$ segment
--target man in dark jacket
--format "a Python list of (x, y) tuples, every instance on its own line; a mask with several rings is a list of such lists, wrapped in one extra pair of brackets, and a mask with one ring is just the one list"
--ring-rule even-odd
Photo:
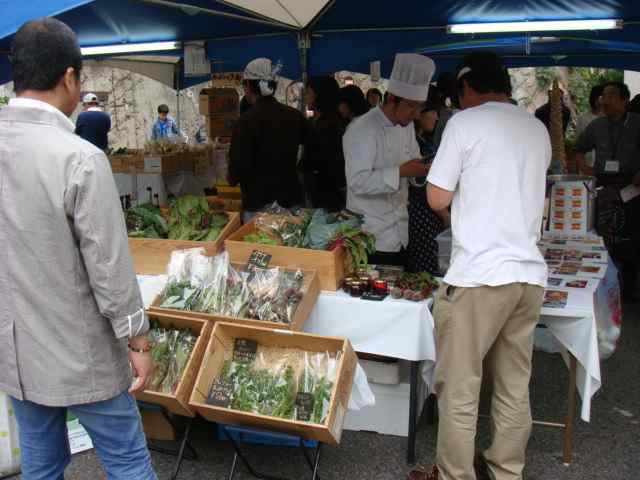
[(252, 106), (239, 120), (232, 137), (230, 155), (229, 180), (232, 185), (241, 184), (245, 221), (251, 218), (255, 213), (273, 202), (277, 202), (284, 207), (291, 207), (301, 205), (303, 198), (297, 174), (297, 168), (300, 146), (304, 144), (305, 120), (301, 112), (278, 102), (274, 97), (277, 86), (277, 70), (268, 58), (260, 58), (249, 63), (245, 69), (243, 84), (246, 98)]
[(108, 146), (108, 133), (111, 127), (111, 120), (108, 114), (103, 111), (99, 106), (98, 97), (92, 93), (87, 93), (83, 99), (84, 111), (79, 114), (76, 123), (76, 134), (93, 144), (104, 152)]

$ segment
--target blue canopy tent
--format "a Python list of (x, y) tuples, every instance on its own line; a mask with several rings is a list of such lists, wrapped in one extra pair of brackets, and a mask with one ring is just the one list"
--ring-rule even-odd
[[(467, 52), (477, 48), (491, 49), (504, 56), (509, 66), (541, 66), (556, 65), (595, 66), (640, 70), (640, 3), (629, 0), (557, 0), (553, 2), (534, 0), (457, 0), (407, 1), (392, 5), (386, 0), (269, 0), (258, 2), (250, 0), (42, 0), (27, 2), (0, 0), (0, 84), (10, 79), (7, 58), (11, 37), (17, 28), (26, 20), (52, 14), (67, 23), (78, 33), (82, 46), (125, 44), (154, 41), (177, 41), (204, 40), (215, 71), (240, 71), (251, 58), (263, 56), (282, 61), (284, 68), (282, 74), (290, 78), (301, 78), (303, 73), (324, 74), (342, 70), (368, 72), (370, 61), (381, 60), (383, 76), (388, 76), (395, 52), (422, 52), (434, 58), (440, 71), (452, 69)], [(447, 24), (504, 21), (595, 19), (622, 18), (625, 27), (621, 30), (510, 34), (455, 35), (447, 33)], [(182, 79), (181, 86), (187, 86), (189, 79)]]

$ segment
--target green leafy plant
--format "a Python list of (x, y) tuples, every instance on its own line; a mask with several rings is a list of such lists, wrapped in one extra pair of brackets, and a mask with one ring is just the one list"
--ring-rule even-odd
[(206, 198), (193, 196), (189, 196), (180, 197), (171, 208), (169, 216), (168, 231), (168, 238), (174, 240), (205, 241), (215, 241), (228, 221), (228, 216), (224, 213), (216, 213), (211, 211)]
[(333, 250), (337, 248), (345, 248), (349, 254), (350, 259), (346, 259), (349, 263), (350, 271), (355, 271), (360, 267), (368, 264), (368, 257), (375, 252), (375, 239), (374, 235), (352, 227), (343, 227), (336, 233), (327, 246), (327, 250)]

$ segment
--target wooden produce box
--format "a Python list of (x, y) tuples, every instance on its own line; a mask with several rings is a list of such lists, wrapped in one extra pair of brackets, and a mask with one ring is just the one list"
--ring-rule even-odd
[(211, 139), (218, 137), (231, 137), (239, 116), (235, 114), (223, 114), (225, 115), (208, 116), (206, 121), (208, 137)]
[(218, 192), (218, 196), (222, 198), (240, 200), (242, 199), (242, 192), (240, 187), (235, 186), (235, 187), (224, 185), (217, 185), (216, 187)]
[(144, 159), (144, 164), (143, 169), (144, 173), (173, 173), (183, 171), (194, 171), (194, 159), (192, 155), (186, 151), (182, 153), (166, 154), (161, 155), (145, 154)]
[(135, 270), (136, 274), (151, 275), (165, 274), (167, 270), (167, 266), (170, 260), (171, 254), (174, 250), (181, 250), (195, 248), (204, 248), (207, 256), (213, 256), (220, 252), (223, 248), (225, 239), (241, 226), (241, 221), (240, 214), (236, 212), (226, 212), (229, 217), (229, 221), (216, 240), (212, 242), (179, 240), (144, 238), (129, 238), (129, 245), (133, 260)]
[(140, 150), (135, 151), (129, 151), (132, 153), (111, 155), (108, 156), (113, 173), (134, 173), (144, 169), (144, 153)]
[(199, 97), (199, 114), (210, 117), (218, 115), (232, 115), (239, 116), (240, 98), (236, 88), (206, 88), (201, 90)]
[[(172, 315), (177, 315), (211, 321), (211, 323), (220, 322), (224, 322), (248, 326), (255, 327), (296, 331), (301, 331), (307, 319), (310, 315), (314, 307), (320, 292), (318, 277), (314, 271), (303, 270), (304, 278), (302, 288), (302, 293), (303, 297), (295, 312), (291, 323), (288, 324), (264, 321), (254, 319), (230, 317), (229, 316), (192, 311), (186, 311), (169, 309), (160, 307), (161, 301), (161, 295), (156, 298), (149, 308), (149, 312), (157, 312)], [(234, 267), (239, 270), (243, 269), (245, 264), (233, 263)]]
[(336, 291), (341, 287), (345, 274), (345, 253), (343, 249), (337, 249), (330, 251), (326, 251), (280, 246), (276, 246), (245, 242), (243, 237), (256, 232), (254, 219), (232, 234), (225, 242), (226, 249), (229, 253), (231, 261), (235, 262), (246, 263), (254, 250), (259, 250), (272, 255), (271, 265), (275, 265), (305, 269), (314, 270), (318, 273), (321, 290)]
[(169, 394), (147, 390), (135, 395), (137, 400), (165, 407), (170, 412), (180, 416), (195, 417), (195, 412), (189, 405), (189, 401), (195, 382), (212, 330), (212, 325), (206, 321), (177, 315), (168, 315), (160, 313), (149, 314), (151, 320), (156, 320), (165, 327), (172, 326), (178, 328), (188, 328), (199, 335), (175, 394)]
[[(190, 406), (208, 420), (225, 424), (258, 428), (286, 433), (331, 444), (339, 444), (357, 365), (357, 358), (348, 339), (321, 336), (303, 333), (296, 333), (230, 324), (221, 322), (215, 324), (190, 401)], [(206, 401), (214, 380), (218, 377), (225, 361), (232, 357), (235, 338), (239, 338), (257, 341), (259, 345), (288, 348), (296, 348), (312, 352), (342, 352), (335, 383), (332, 391), (328, 416), (324, 425), (277, 418), (208, 405)]]
[(242, 212), (242, 199), (235, 199), (225, 198), (218, 196), (207, 196), (210, 207), (216, 210), (223, 210), (229, 212)]

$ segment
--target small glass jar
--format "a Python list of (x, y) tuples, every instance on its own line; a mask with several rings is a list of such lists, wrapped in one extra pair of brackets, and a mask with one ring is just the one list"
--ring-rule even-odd
[(349, 292), (352, 297), (361, 297), (363, 293), (362, 286), (360, 282), (355, 282), (350, 284), (350, 292)]
[(386, 280), (382, 280), (378, 279), (380, 280), (375, 280), (374, 283), (373, 288), (375, 293), (380, 294), (386, 295), (388, 292), (388, 284)]

